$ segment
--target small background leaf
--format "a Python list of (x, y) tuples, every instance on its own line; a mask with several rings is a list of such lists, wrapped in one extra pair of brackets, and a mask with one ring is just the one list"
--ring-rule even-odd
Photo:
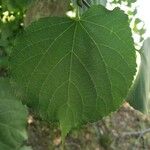
[(7, 7), (9, 11), (12, 11), (25, 10), (27, 6), (33, 2), (34, 1), (36, 0), (2, 0), (2, 2), (0, 2), (2, 6), (3, 7)]
[(129, 103), (136, 109), (140, 110), (140, 111), (145, 113), (148, 114), (150, 113), (150, 81), (150, 39), (149, 37), (146, 41), (145, 39), (143, 46), (140, 51), (141, 53), (141, 64), (137, 79), (134, 89), (131, 93), (131, 94), (128, 98)]
[[(26, 126), (27, 112), (26, 108), (22, 105), (20, 101), (15, 98), (15, 96), (13, 96), (9, 82), (7, 79), (0, 79), (0, 150), (19, 150), (22, 148), (23, 142), (27, 139)], [(29, 148), (27, 147), (23, 147), (27, 149)]]

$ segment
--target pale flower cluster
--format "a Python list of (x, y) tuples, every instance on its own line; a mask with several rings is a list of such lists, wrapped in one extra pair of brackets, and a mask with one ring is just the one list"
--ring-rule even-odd
[(15, 20), (15, 15), (14, 17), (13, 12), (6, 11), (2, 13), (2, 15), (3, 13), (2, 18), (0, 18), (3, 23), (11, 22)]

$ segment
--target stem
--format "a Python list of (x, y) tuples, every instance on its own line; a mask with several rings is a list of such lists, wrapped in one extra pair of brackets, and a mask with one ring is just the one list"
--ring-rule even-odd
[(77, 18), (80, 19), (80, 9), (78, 5), (76, 9), (77, 9), (76, 12), (77, 10), (76, 14), (77, 12)]
[(88, 8), (90, 8), (90, 4), (85, 0), (82, 0), (83, 4)]
[(90, 8), (90, 5), (88, 1), (86, 0), (71, 0), (72, 3), (76, 11), (77, 16), (76, 14), (78, 20), (79, 18), (80, 20), (80, 16), (88, 9), (86, 8)]

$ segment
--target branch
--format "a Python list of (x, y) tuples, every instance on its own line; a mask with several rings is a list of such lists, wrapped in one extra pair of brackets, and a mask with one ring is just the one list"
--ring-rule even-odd
[(150, 128), (147, 129), (141, 130), (142, 131), (132, 132), (127, 132), (123, 133), (123, 136), (132, 136), (139, 137), (137, 136), (142, 137), (143, 137), (145, 133), (146, 134), (150, 132)]

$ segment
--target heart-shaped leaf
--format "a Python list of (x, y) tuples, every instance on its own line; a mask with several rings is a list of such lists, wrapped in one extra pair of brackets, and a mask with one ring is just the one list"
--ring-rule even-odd
[(35, 109), (41, 116), (43, 118), (49, 121), (59, 121), (64, 137), (72, 127), (73, 128), (85, 123), (96, 121), (114, 111), (121, 105), (132, 83), (133, 77), (136, 71), (135, 51), (128, 22), (128, 17), (120, 10), (118, 8), (112, 11), (108, 10), (102, 6), (93, 6), (78, 19), (74, 19), (54, 17), (44, 18), (34, 23), (26, 29), (24, 33), (17, 38), (11, 60), (11, 68), (13, 77), (25, 90), (28, 97), (28, 105)]

